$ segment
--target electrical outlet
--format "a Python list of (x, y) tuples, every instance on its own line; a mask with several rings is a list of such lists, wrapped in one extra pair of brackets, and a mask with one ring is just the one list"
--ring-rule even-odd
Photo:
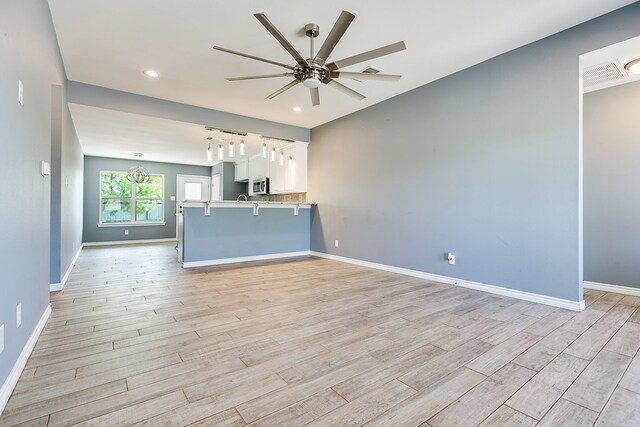
[(338, 248), (339, 246), (339, 240), (336, 239), (335, 242), (335, 247)]
[(16, 326), (18, 329), (21, 325), (22, 321), (22, 315), (21, 304), (18, 304), (16, 308)]
[(451, 265), (455, 265), (455, 254), (448, 252), (446, 258), (448, 260), (448, 264)]
[(4, 324), (0, 325), (0, 354), (3, 352), (4, 348)]
[(21, 106), (22, 104), (23, 106), (23, 84), (21, 80), (19, 80), (18, 85), (18, 100)]
[(129, 232), (126, 228), (124, 231), (124, 235), (128, 235), (129, 233)]

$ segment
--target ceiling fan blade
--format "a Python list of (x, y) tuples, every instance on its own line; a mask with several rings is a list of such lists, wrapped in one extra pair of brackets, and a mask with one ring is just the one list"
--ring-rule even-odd
[(307, 63), (298, 52), (271, 22), (265, 15), (260, 13), (254, 15), (259, 21), (278, 41), (292, 56), (298, 64), (303, 65), (308, 65)]
[(334, 80), (330, 80), (327, 84), (327, 85), (331, 86), (340, 91), (356, 99), (361, 100), (367, 97), (357, 92), (338, 82)]
[(330, 74), (330, 78), (349, 78), (363, 80), (369, 80), (388, 81), (395, 82), (399, 81), (402, 76), (400, 75), (380, 74), (357, 72), (345, 72), (335, 71)]
[(279, 89), (273, 93), (267, 96), (265, 99), (272, 99), (281, 94), (287, 90), (300, 83), (300, 81), (296, 79)]
[(345, 67), (363, 62), (404, 50), (407, 48), (403, 40), (392, 44), (359, 54), (337, 61), (327, 64), (327, 67), (331, 72)]
[(310, 92), (312, 104), (312, 106), (315, 106), (320, 105), (319, 93), (319, 89), (317, 88), (310, 88)]
[(281, 74), (259, 75), (252, 76), (236, 77), (228, 78), (225, 80), (232, 81), (240, 81), (245, 80), (262, 79), (266, 78), (283, 77), (292, 77), (294, 73), (281, 73)]
[(325, 65), (326, 60), (342, 37), (355, 17), (353, 14), (343, 10), (337, 20), (314, 59), (313, 62), (320, 65)]
[(232, 54), (264, 62), (271, 64), (276, 65), (289, 69), (293, 70), (294, 68), (292, 66), (278, 62), (262, 58), (248, 54), (243, 53), (224, 48), (217, 46), (213, 46), (213, 49)]

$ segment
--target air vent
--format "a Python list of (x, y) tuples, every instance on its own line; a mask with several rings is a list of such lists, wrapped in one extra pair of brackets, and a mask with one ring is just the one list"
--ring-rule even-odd
[(628, 77), (628, 75), (622, 64), (619, 60), (616, 60), (590, 67), (584, 69), (583, 74), (583, 85), (585, 89), (598, 85), (610, 83)]
[(382, 70), (369, 66), (360, 72), (370, 74), (376, 74), (380, 72)]
[[(382, 70), (371, 66), (367, 66), (367, 67), (359, 72), (363, 73), (372, 74), (377, 74), (381, 72)], [(364, 81), (356, 78), (353, 78), (351, 79), (359, 82), (363, 82)]]

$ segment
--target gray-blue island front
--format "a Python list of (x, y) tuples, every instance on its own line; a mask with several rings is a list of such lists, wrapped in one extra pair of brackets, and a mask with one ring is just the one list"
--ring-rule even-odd
[(305, 203), (271, 202), (260, 202), (252, 201), (244, 202), (217, 201), (213, 202), (186, 202), (178, 219), (178, 256), (184, 268), (306, 255), (310, 253), (311, 204)]

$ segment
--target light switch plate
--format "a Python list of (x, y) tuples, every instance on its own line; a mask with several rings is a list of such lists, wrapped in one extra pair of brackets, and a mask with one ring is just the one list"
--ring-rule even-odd
[(16, 326), (18, 329), (21, 325), (22, 321), (22, 317), (21, 304), (18, 304), (16, 308)]
[(23, 106), (23, 84), (21, 80), (19, 80), (18, 83), (18, 100), (21, 106), (22, 104)]
[(46, 177), (46, 176), (50, 176), (51, 172), (50, 164), (47, 162), (43, 160), (41, 163), (41, 174)]
[(0, 325), (0, 354), (3, 352), (4, 348), (4, 324)]

